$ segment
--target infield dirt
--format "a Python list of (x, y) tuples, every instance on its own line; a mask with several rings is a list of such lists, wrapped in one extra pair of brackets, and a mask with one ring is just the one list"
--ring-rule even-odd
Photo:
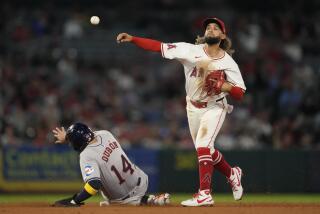
[(320, 213), (320, 204), (298, 204), (300, 203), (292, 204), (293, 203), (287, 204), (257, 203), (251, 204), (247, 203), (243, 204), (225, 204), (227, 203), (216, 204), (211, 207), (182, 207), (178, 205), (173, 205), (162, 207), (140, 206), (136, 207), (130, 206), (121, 206), (115, 205), (104, 207), (100, 207), (96, 204), (89, 204), (81, 207), (73, 208), (64, 208), (52, 207), (47, 203), (4, 203), (0, 205), (0, 214), (26, 214), (30, 213), (35, 214), (107, 214), (146, 214), (216, 214), (242, 214), (246, 213), (251, 214), (273, 214), (277, 213), (282, 214), (299, 214)]

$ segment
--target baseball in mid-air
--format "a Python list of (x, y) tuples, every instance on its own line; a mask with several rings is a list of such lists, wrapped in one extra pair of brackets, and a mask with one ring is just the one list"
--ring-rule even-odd
[(91, 16), (90, 21), (90, 23), (94, 25), (98, 25), (100, 22), (100, 18), (97, 16)]

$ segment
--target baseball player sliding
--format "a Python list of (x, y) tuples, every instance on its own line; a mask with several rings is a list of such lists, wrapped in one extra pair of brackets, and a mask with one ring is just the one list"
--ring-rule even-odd
[(205, 30), (204, 36), (197, 39), (196, 44), (182, 43), (165, 43), (150, 39), (132, 36), (126, 33), (120, 33), (117, 37), (117, 43), (129, 42), (133, 43), (139, 47), (149, 51), (160, 52), (164, 58), (171, 59), (176, 59), (181, 62), (184, 68), (186, 82), (185, 86), (186, 92), (187, 110), (187, 114), (191, 135), (198, 155), (199, 177), (199, 190), (191, 199), (180, 202), (184, 206), (210, 206), (215, 204), (211, 194), (211, 181), (213, 170), (216, 169), (226, 176), (232, 188), (233, 194), (235, 200), (240, 200), (243, 193), (243, 189), (241, 184), (242, 170), (238, 167), (231, 168), (222, 155), (218, 150), (214, 149), (214, 143), (217, 135), (224, 121), (226, 114), (232, 112), (232, 106), (228, 105), (226, 97), (229, 94), (234, 100), (242, 100), (246, 88), (237, 64), (230, 55), (232, 54), (231, 41), (227, 36), (224, 22), (217, 18), (208, 18), (202, 23)]
[(70, 143), (74, 149), (80, 153), (80, 166), (83, 179), (85, 183), (84, 188), (77, 194), (72, 197), (54, 202), (54, 206), (70, 207), (83, 205), (85, 200), (96, 194), (100, 190), (105, 201), (99, 203), (102, 205), (109, 205), (110, 203), (136, 205), (165, 205), (169, 203), (170, 195), (167, 193), (156, 196), (152, 195), (146, 195), (148, 184), (148, 176), (139, 168), (131, 162), (121, 147), (119, 143), (109, 131), (103, 130), (93, 132), (87, 125), (80, 123), (75, 123), (68, 128), (66, 132), (64, 128), (54, 128), (53, 133), (57, 140), (56, 143)]

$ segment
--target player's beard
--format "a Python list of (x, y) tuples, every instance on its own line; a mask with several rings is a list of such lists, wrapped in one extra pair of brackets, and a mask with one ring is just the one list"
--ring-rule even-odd
[(221, 40), (220, 37), (218, 37), (206, 36), (205, 38), (205, 42), (210, 46), (211, 45), (215, 45), (219, 43), (220, 43)]

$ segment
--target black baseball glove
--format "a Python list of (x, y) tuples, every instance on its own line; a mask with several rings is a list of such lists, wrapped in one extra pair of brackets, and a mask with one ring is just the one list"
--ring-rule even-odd
[(55, 203), (51, 205), (54, 207), (81, 207), (79, 206), (84, 205), (83, 201), (82, 203), (77, 203), (73, 201), (75, 203), (72, 203), (72, 200), (75, 198), (76, 194), (72, 197), (68, 198), (56, 201), (57, 202), (53, 202)]

